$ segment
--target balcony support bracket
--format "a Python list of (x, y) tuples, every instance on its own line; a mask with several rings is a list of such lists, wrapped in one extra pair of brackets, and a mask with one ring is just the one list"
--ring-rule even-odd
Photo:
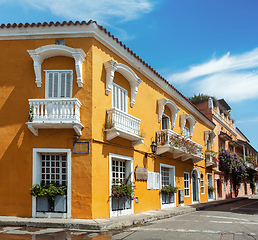
[(118, 131), (115, 129), (107, 129), (105, 130), (106, 132), (106, 140), (110, 141), (111, 140), (120, 135), (119, 131)]
[(30, 131), (36, 136), (38, 136), (38, 129), (34, 127), (28, 122), (27, 124)]

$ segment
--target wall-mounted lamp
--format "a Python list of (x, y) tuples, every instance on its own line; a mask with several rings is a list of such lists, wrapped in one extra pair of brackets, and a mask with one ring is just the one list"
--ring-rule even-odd
[[(157, 145), (154, 140), (151, 145), (150, 144), (151, 150), (153, 155), (155, 155), (157, 149)], [(148, 156), (148, 154), (152, 154), (150, 153), (145, 153), (145, 158), (149, 157)]]

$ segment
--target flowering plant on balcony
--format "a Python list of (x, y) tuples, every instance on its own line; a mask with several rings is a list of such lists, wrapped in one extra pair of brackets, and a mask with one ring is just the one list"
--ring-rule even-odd
[(169, 185), (165, 186), (163, 186), (160, 191), (161, 194), (168, 195), (171, 193), (176, 193), (178, 189), (179, 188)]
[(133, 200), (133, 196), (134, 186), (135, 188), (134, 183), (132, 183), (129, 181), (132, 173), (130, 173), (128, 177), (122, 181), (116, 180), (113, 181), (111, 197), (115, 199), (123, 198), (125, 197), (131, 200)]
[(206, 159), (204, 160), (209, 161), (211, 160), (210, 157), (211, 156), (213, 162), (217, 164), (218, 162), (218, 160), (216, 156), (217, 153), (212, 150), (207, 150), (205, 151)]
[(201, 150), (198, 145), (188, 139), (186, 139), (183, 137), (179, 135), (172, 135), (170, 138), (170, 145), (174, 147), (180, 148), (185, 151), (189, 153), (190, 154), (194, 155), (202, 153), (201, 152)]
[(255, 162), (255, 160), (253, 156), (249, 155), (248, 154), (245, 158), (248, 163), (254, 164)]

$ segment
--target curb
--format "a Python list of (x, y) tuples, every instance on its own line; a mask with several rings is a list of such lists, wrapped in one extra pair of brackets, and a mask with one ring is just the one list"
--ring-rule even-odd
[(224, 201), (219, 200), (214, 202), (202, 203), (205, 205), (201, 206), (190, 205), (179, 207), (165, 211), (154, 210), (149, 212), (145, 212), (144, 215), (146, 216), (141, 216), (143, 213), (131, 215), (124, 217), (120, 217), (108, 219), (91, 220), (79, 219), (55, 219), (45, 218), (41, 219), (37, 218), (7, 217), (0, 217), (0, 226), (4, 227), (9, 226), (25, 227), (48, 228), (54, 228), (75, 229), (97, 231), (104, 231), (117, 230), (132, 226), (145, 224), (146, 223), (169, 218), (190, 213), (197, 211), (201, 211), (209, 208), (247, 199), (249, 197), (242, 197), (240, 198), (236, 198)]

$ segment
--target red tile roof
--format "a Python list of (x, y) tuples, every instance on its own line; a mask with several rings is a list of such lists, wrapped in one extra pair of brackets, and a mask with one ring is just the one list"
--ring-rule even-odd
[(195, 105), (191, 103), (187, 97), (186, 97), (172, 85), (163, 77), (147, 63), (144, 61), (124, 44), (117, 38), (113, 35), (105, 28), (97, 23), (96, 21), (91, 20), (87, 22), (85, 21), (78, 22), (80, 21), (73, 22), (73, 21), (66, 22), (68, 21), (63, 21), (62, 23), (58, 22), (52, 22), (52, 21), (48, 23), (47, 22), (41, 23), (29, 23), (21, 24), (23, 23), (15, 24), (17, 23), (9, 24), (11, 23), (6, 24), (2, 24), (0, 25), (0, 29), (7, 28), (14, 28), (19, 27), (17, 28), (38, 27), (44, 27), (49, 26), (47, 27), (56, 26), (65, 26), (75, 25), (73, 26), (80, 25), (91, 25), (89, 24), (95, 23), (98, 27), (101, 30), (110, 37), (114, 40), (121, 46), (129, 53), (142, 63), (144, 65), (152, 71), (155, 75), (161, 79), (169, 86), (174, 90), (187, 101), (199, 112), (206, 118), (210, 121)]

